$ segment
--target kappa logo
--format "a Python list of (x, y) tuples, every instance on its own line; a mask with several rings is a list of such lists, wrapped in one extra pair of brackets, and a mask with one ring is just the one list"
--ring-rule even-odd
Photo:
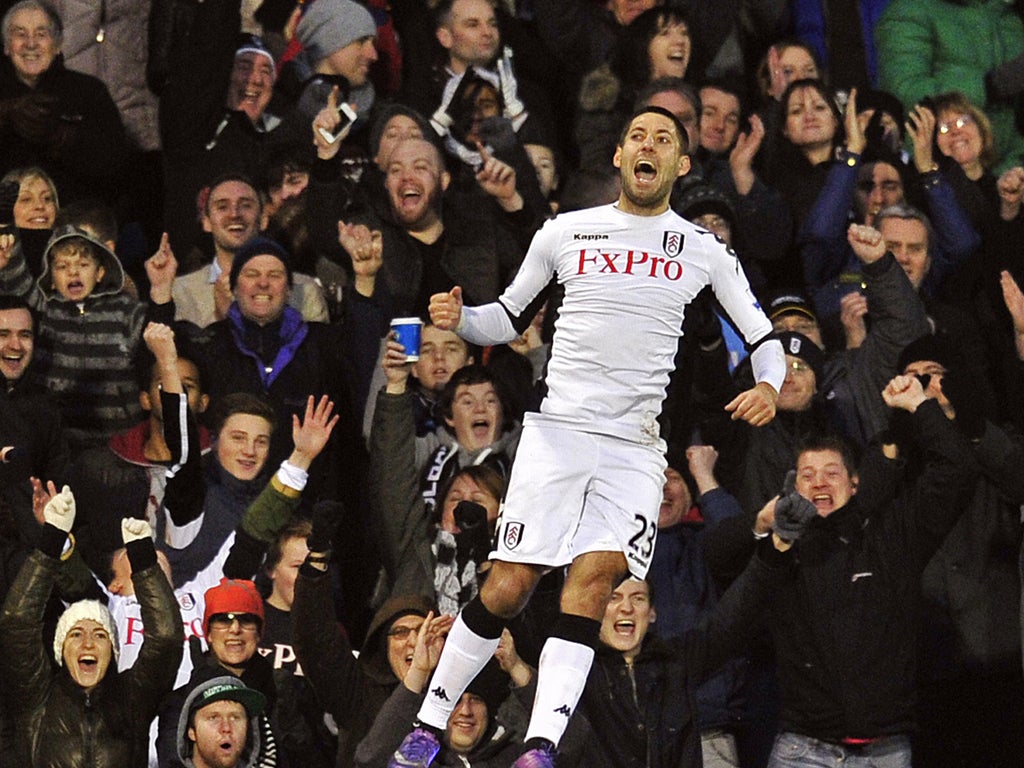
[(436, 698), (443, 701), (450, 702), (450, 699), (445, 690), (442, 686), (439, 686), (431, 690), (431, 694)]
[(609, 240), (610, 236), (606, 234), (573, 233), (573, 239), (576, 241), (590, 241)]
[(568, 719), (572, 713), (570, 708), (566, 705), (563, 705), (553, 710), (554, 713), (563, 715)]
[(665, 231), (663, 234), (663, 252), (670, 258), (674, 258), (680, 254), (682, 250), (684, 242), (684, 236), (681, 232), (675, 231)]
[(522, 539), (524, 528), (523, 523), (515, 522), (511, 522), (506, 525), (504, 536), (504, 544), (507, 549), (512, 550), (516, 548), (520, 543)]

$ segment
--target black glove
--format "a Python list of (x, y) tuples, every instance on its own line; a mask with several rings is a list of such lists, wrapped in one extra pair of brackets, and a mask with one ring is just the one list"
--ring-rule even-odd
[(444, 89), (441, 103), (430, 119), (431, 125), (440, 138), (446, 136), (457, 118), (457, 113), (469, 87), (478, 80), (472, 66), (468, 66), (462, 76), (456, 80), (454, 76), (450, 78)]
[(781, 497), (776, 504), (774, 516), (773, 531), (782, 539), (786, 541), (794, 541), (800, 538), (808, 525), (817, 515), (817, 510), (813, 503), (805, 498), (795, 491), (795, 484), (796, 472), (792, 470), (787, 473)]
[(472, 501), (463, 500), (458, 502), (454, 511), (454, 521), (460, 531), (455, 537), (459, 553), (466, 555), (478, 564), (485, 561), (491, 549), (491, 540), (487, 522), (487, 510), (481, 505)]
[(311, 552), (326, 552), (332, 549), (334, 535), (344, 516), (344, 507), (340, 502), (332, 500), (320, 500), (314, 506), (312, 512), (312, 530), (307, 540), (307, 546)]

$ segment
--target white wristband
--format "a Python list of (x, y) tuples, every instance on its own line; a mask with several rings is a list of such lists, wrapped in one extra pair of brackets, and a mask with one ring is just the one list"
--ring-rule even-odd
[(297, 491), (302, 491), (307, 483), (308, 479), (308, 472), (293, 465), (285, 459), (282, 463), (277, 473), (278, 480), (284, 485)]

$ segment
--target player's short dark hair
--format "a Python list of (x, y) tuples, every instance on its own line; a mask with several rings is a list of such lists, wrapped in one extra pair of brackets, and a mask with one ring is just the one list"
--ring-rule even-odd
[(633, 113), (622, 128), (617, 145), (621, 148), (633, 123), (639, 116), (649, 113), (657, 114), (670, 119), (674, 126), (678, 136), (680, 145), (680, 154), (687, 154), (689, 151), (689, 138), (685, 127), (678, 117), (669, 111), (661, 107), (655, 106), (646, 106), (639, 109)]

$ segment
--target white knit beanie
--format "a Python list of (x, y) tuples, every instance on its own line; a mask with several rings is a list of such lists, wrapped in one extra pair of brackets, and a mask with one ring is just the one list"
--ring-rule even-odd
[(59, 666), (63, 666), (63, 647), (67, 634), (80, 620), (92, 620), (103, 626), (110, 636), (114, 661), (117, 662), (119, 658), (119, 643), (116, 627), (110, 612), (105, 605), (96, 600), (80, 600), (69, 606), (62, 614), (57, 624), (54, 637), (54, 656)]

